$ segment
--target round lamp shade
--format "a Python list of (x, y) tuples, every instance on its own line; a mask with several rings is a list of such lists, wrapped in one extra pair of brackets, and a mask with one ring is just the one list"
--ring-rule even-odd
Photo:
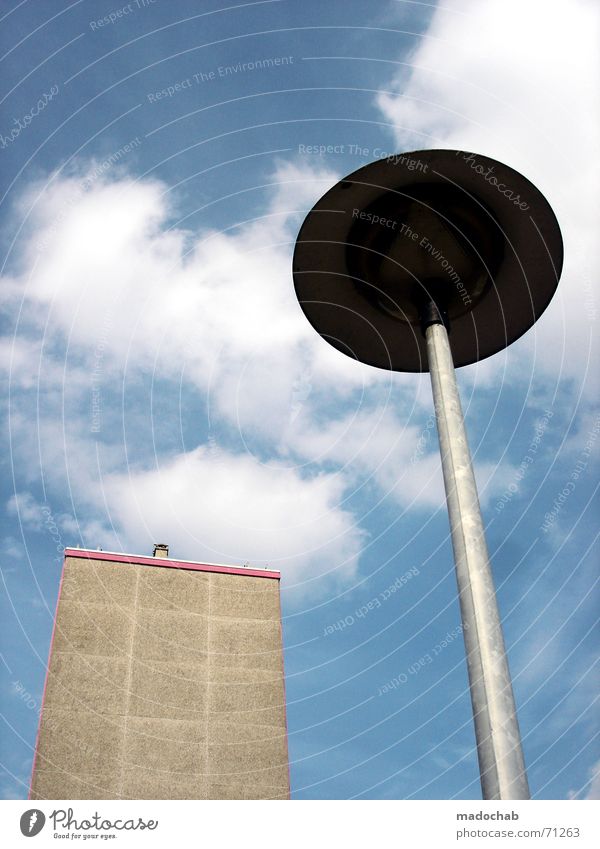
[(310, 323), (331, 345), (354, 359), (382, 368), (410, 372), (428, 371), (426, 345), (422, 330), (424, 315), (433, 302), (447, 321), (455, 366), (464, 366), (496, 353), (523, 335), (537, 320), (548, 305), (558, 284), (563, 260), (562, 238), (554, 213), (543, 195), (521, 174), (493, 159), (464, 151), (430, 150), (401, 154), (369, 164), (343, 179), (322, 197), (307, 216), (298, 235), (293, 262), (294, 283), (299, 302)]

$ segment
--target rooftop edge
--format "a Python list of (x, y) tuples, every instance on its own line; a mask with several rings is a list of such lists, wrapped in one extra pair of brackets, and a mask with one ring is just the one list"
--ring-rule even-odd
[(234, 574), (275, 579), (280, 579), (281, 575), (280, 571), (267, 568), (257, 568), (219, 564), (206, 563), (169, 558), (148, 556), (99, 550), (65, 547), (63, 556), (92, 560), (99, 560), (184, 569), (195, 571), (201, 571), (219, 573)]

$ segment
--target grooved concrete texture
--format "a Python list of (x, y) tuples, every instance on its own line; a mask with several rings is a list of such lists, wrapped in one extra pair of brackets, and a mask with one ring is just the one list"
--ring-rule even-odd
[(104, 558), (99, 552), (70, 552), (66, 555), (32, 780), (31, 799), (289, 799), (289, 783), (279, 588), (278, 578), (227, 573), (176, 561), (123, 556), (124, 563)]

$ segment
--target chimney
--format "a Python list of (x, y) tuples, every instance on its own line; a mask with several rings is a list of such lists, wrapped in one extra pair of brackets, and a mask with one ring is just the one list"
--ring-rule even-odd
[(169, 553), (169, 549), (168, 545), (164, 544), (155, 544), (154, 549), (153, 556), (159, 558), (168, 558)]

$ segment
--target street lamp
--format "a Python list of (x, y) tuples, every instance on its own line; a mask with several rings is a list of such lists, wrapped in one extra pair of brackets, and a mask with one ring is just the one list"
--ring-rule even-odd
[(460, 602), (483, 799), (528, 799), (529, 792), (514, 699), (478, 497), (454, 369), (494, 355), (524, 334), (540, 317), (556, 290), (562, 267), (562, 238), (554, 213), (541, 192), (521, 174), (493, 159), (464, 151), (428, 150), (396, 155), (370, 164), (341, 180), (320, 199), (307, 216), (298, 235), (293, 262), (294, 283), (299, 302), (310, 323), (331, 345), (349, 356), (373, 366), (403, 372), (430, 372)]

